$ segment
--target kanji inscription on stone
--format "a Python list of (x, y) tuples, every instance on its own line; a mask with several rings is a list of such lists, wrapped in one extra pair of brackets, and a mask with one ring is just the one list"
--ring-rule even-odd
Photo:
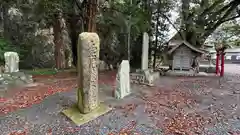
[(100, 43), (99, 36), (95, 33), (90, 33), (84, 32), (79, 35), (78, 48), (78, 99), (78, 107), (81, 113), (88, 113), (92, 111), (97, 108), (99, 104), (98, 99), (98, 69), (99, 53), (99, 49)]

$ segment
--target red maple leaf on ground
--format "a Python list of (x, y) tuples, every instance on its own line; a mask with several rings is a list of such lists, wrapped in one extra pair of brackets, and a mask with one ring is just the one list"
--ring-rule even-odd
[(28, 133), (27, 129), (23, 130), (14, 131), (8, 134), (9, 135), (28, 135)]
[[(10, 89), (9, 92), (9, 96), (6, 98), (0, 98), (0, 115), (9, 113), (21, 108), (24, 108), (32, 106), (34, 104), (38, 104), (48, 96), (52, 95), (56, 93), (61, 92), (70, 91), (77, 86), (77, 78), (76, 73), (58, 73), (60, 74), (52, 75), (41, 75), (33, 76), (33, 78), (36, 82), (40, 82), (42, 85), (24, 88), (20, 90), (20, 87), (19, 89), (15, 89), (12, 93)], [(100, 76), (100, 78), (99, 83), (112, 84), (115, 80), (115, 74), (114, 72), (110, 72), (109, 74), (106, 73)]]
[(71, 79), (73, 80), (65, 80), (63, 81), (59, 80), (53, 83), (27, 88), (21, 91), (16, 93), (9, 98), (4, 101), (3, 104), (0, 110), (0, 114), (5, 114), (16, 110), (21, 108), (25, 108), (31, 106), (31, 105), (40, 103), (43, 99), (50, 95), (54, 94), (58, 92), (62, 92), (72, 90), (76, 85), (76, 79)]

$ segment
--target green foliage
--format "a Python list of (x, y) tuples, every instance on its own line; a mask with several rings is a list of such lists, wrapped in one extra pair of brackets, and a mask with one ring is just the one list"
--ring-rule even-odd
[(207, 41), (208, 41), (208, 43), (216, 44), (221, 43), (225, 45), (232, 46), (240, 46), (240, 33), (239, 31), (240, 27), (239, 22), (235, 21), (230, 21), (228, 22), (223, 24), (213, 32), (213, 33), (209, 38)]
[(54, 21), (55, 18), (56, 20), (56, 14), (57, 16), (60, 12), (61, 13), (66, 16), (71, 10), (72, 12), (73, 0), (60, 0), (62, 1), (56, 0), (38, 0), (38, 1), (34, 10), (35, 14), (36, 14), (39, 21), (45, 21), (46, 24), (51, 25)]
[(143, 9), (139, 4), (137, 0), (133, 0), (132, 2), (134, 3), (130, 4), (129, 1), (129, 0), (125, 0), (120, 2), (118, 1), (113, 1), (109, 2), (109, 8), (103, 10), (99, 23), (102, 24), (107, 24), (106, 28), (107, 27), (111, 27), (114, 28), (117, 33), (128, 33), (128, 27), (131, 27), (132, 35), (137, 35), (144, 32), (145, 31), (150, 27), (150, 23), (148, 22), (147, 17), (148, 16), (147, 12), (143, 10)]
[(240, 17), (239, 10), (240, 1), (238, 0), (227, 0), (229, 1), (223, 0), (183, 0), (179, 3), (178, 8), (181, 11), (179, 15), (179, 27), (176, 29), (182, 33), (182, 37), (186, 40), (193, 45), (200, 46), (202, 46), (206, 39), (220, 26), (224, 23), (235, 19), (236, 18)]

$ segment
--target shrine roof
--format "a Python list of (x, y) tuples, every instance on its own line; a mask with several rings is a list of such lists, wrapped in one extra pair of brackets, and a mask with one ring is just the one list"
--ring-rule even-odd
[(194, 51), (202, 54), (206, 53), (206, 50), (204, 50), (200, 48), (198, 48), (192, 45), (186, 41), (182, 40), (176, 40), (171, 42), (173, 43), (168, 45), (170, 46), (168, 47), (172, 47), (168, 52), (168, 54), (171, 54), (177, 49), (181, 46), (184, 45), (188, 47), (189, 48)]

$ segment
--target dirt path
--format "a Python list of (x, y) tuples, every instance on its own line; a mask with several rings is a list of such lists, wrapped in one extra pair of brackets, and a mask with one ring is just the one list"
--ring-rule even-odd
[(1, 117), (1, 121), (2, 133), (7, 134), (17, 131), (26, 133), (26, 135), (40, 135), (48, 133), (56, 134), (87, 135), (119, 135), (120, 133), (150, 135), (238, 135), (240, 130), (240, 104), (239, 100), (240, 92), (240, 82), (237, 76), (227, 76), (221, 80), (219, 86), (219, 78), (210, 78), (204, 77), (200, 78), (172, 77), (162, 77), (155, 83), (155, 87), (150, 87), (132, 84), (132, 94), (122, 100), (116, 100), (111, 97), (111, 92), (113, 88), (114, 79), (114, 75), (104, 73), (100, 75), (100, 81), (99, 90), (100, 100), (113, 107), (112, 111), (97, 119), (79, 127), (75, 125), (60, 112), (65, 108), (67, 108), (76, 102), (76, 90), (70, 90), (63, 92), (58, 92), (49, 96), (37, 104), (7, 114)]

